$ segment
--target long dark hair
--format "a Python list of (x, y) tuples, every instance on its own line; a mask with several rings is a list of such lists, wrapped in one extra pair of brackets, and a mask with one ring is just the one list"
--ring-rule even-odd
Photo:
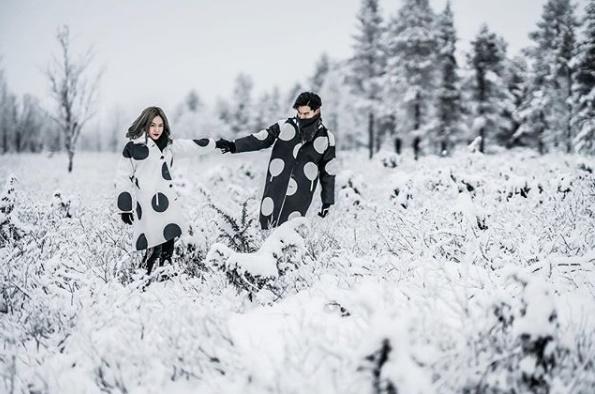
[(151, 121), (157, 116), (161, 117), (163, 121), (164, 125), (164, 133), (168, 139), (171, 139), (171, 132), (168, 120), (163, 110), (159, 107), (152, 106), (147, 108), (143, 110), (139, 117), (135, 120), (129, 128), (127, 132), (126, 137), (131, 139), (135, 139), (141, 136), (148, 131)]

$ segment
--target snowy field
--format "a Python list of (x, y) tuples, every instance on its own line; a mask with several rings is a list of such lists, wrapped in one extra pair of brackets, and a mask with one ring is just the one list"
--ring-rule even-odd
[(78, 153), (73, 174), (66, 174), (66, 157), (41, 155), (0, 156), (0, 186), (5, 189), (0, 206), (0, 392), (13, 393), (471, 393), (592, 393), (595, 377), (595, 160), (586, 157), (557, 155), (541, 157), (524, 150), (493, 156), (463, 153), (451, 158), (423, 157), (418, 163), (406, 157), (396, 166), (390, 153), (369, 161), (362, 155), (339, 153), (342, 170), (337, 177), (337, 204), (325, 220), (314, 215), (320, 206), (318, 191), (307, 219), (293, 221), (269, 235), (257, 229), (257, 213), (269, 152), (231, 156), (214, 155), (184, 162), (175, 172), (191, 229), (177, 245), (175, 263), (146, 278), (138, 266), (142, 255), (128, 251), (132, 228), (123, 225), (113, 208), (112, 182), (118, 155)]

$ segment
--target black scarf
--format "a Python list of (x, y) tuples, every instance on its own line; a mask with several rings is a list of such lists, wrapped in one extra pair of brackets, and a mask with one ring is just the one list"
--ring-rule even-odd
[(301, 139), (303, 143), (307, 141), (311, 141), (316, 133), (322, 122), (321, 119), (320, 114), (308, 119), (304, 119), (296, 118), (298, 126), (299, 126)]
[(169, 139), (165, 132), (163, 132), (157, 140), (154, 140), (157, 146), (162, 152), (165, 147), (166, 147), (169, 141), (168, 142)]

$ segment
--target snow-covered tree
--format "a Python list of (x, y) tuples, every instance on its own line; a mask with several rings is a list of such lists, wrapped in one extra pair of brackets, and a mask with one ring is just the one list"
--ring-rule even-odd
[(250, 76), (241, 73), (236, 78), (233, 90), (230, 111), (229, 125), (233, 134), (238, 135), (251, 131), (254, 127), (254, 120), (252, 96), (253, 85), (253, 81)]
[(8, 86), (5, 79), (4, 70), (0, 68), (0, 135), (1, 153), (7, 153), (11, 148), (11, 142), (13, 138), (15, 126), (17, 121), (17, 107), (16, 96), (9, 91)]
[(376, 122), (380, 97), (379, 93), (381, 85), (380, 79), (384, 72), (385, 64), (385, 48), (382, 42), (384, 35), (384, 27), (378, 0), (362, 0), (357, 17), (357, 32), (355, 36), (354, 53), (350, 61), (351, 67), (350, 83), (358, 100), (358, 105), (368, 116), (368, 140), (369, 158), (373, 156), (375, 150), (374, 143), (377, 131)]
[(284, 118), (288, 110), (282, 107), (280, 89), (276, 86), (269, 92), (263, 93), (255, 104), (256, 119), (255, 120), (255, 128), (259, 130), (266, 127), (280, 119)]
[(521, 118), (520, 114), (522, 109), (523, 102), (528, 94), (528, 66), (524, 57), (520, 56), (516, 56), (507, 62), (505, 73), (505, 79), (508, 90), (510, 92), (513, 102), (512, 111), (505, 111), (505, 116), (509, 118), (511, 126), (509, 133), (500, 134), (501, 139), (497, 142), (509, 148), (520, 143), (515, 137), (521, 125)]
[(86, 124), (95, 115), (95, 109), (99, 76), (89, 75), (89, 67), (93, 59), (93, 54), (89, 50), (80, 60), (73, 57), (69, 30), (68, 26), (62, 26), (58, 31), (56, 37), (60, 47), (60, 59), (54, 59), (48, 68), (47, 74), (50, 84), (50, 91), (56, 105), (56, 113), (52, 117), (62, 132), (65, 146), (68, 156), (68, 173), (73, 170), (73, 160), (78, 140), (82, 130)]
[[(230, 126), (234, 119), (233, 114), (223, 116), (220, 112), (221, 108), (217, 108), (213, 111), (203, 103), (198, 94), (195, 90), (191, 90), (179, 105), (175, 116), (172, 120), (172, 124), (174, 132), (174, 136), (178, 138), (187, 138), (192, 139), (207, 136), (220, 136), (231, 137), (231, 132)], [(243, 132), (251, 129), (244, 127)], [(249, 113), (251, 120), (253, 114)]]
[(449, 0), (445, 9), (438, 19), (438, 33), (439, 63), (440, 67), (438, 97), (437, 96), (438, 120), (437, 140), (441, 154), (448, 154), (451, 150), (453, 145), (460, 137), (458, 135), (462, 127), (462, 119), (461, 96), (458, 71), (458, 66), (455, 54), (457, 37), (454, 25), (454, 17), (451, 8), (451, 4)]
[[(283, 113), (287, 114), (289, 116), (295, 115), (295, 111), (293, 110), (293, 106), (297, 97), (300, 93), (304, 91), (304, 88), (300, 82), (296, 82), (288, 91), (285, 97), (284, 104), (284, 108), (282, 108)], [(323, 107), (325, 103), (325, 98), (321, 97), (323, 102)]]
[(576, 134), (573, 142), (575, 151), (595, 154), (595, 0), (590, 0), (586, 7), (584, 23), (584, 35), (578, 46), (577, 53), (574, 63), (575, 72), (574, 77), (573, 97), (574, 107), (574, 114), (572, 118), (572, 124)]
[(202, 105), (203, 105), (201, 100), (196, 90), (192, 89), (187, 95), (184, 102), (189, 111), (196, 112), (197, 112)]
[(508, 90), (504, 79), (506, 62), (506, 42), (494, 33), (490, 32), (487, 26), (483, 24), (478, 35), (471, 44), (471, 51), (468, 55), (468, 62), (473, 71), (473, 78), (471, 82), (471, 87), (473, 100), (472, 107), (472, 128), (474, 133), (481, 138), (479, 150), (485, 152), (486, 143), (497, 143), (507, 138), (512, 127), (510, 117), (505, 115), (514, 111), (513, 97)]
[(541, 19), (537, 25), (537, 29), (529, 35), (534, 44), (527, 52), (532, 62), (530, 91), (523, 106), (523, 123), (519, 134), (528, 134), (530, 139), (534, 139), (541, 152), (557, 148), (570, 152), (572, 148), (572, 141), (574, 133), (571, 125), (573, 69), (571, 62), (576, 43), (576, 31), (578, 23), (575, 13), (575, 7), (570, 0), (548, 0), (544, 6)]
[(25, 151), (35, 152), (40, 150), (42, 145), (41, 136), (45, 121), (45, 115), (42, 110), (37, 98), (26, 93), (23, 97), (18, 117), (18, 121), (15, 126), (14, 147), (17, 153)]
[(331, 64), (320, 90), (320, 94), (323, 100), (323, 109), (322, 114), (325, 125), (336, 137), (337, 145), (339, 149), (355, 149), (367, 146), (368, 139), (365, 132), (367, 124), (367, 114), (363, 113), (357, 109), (357, 99), (352, 88), (348, 83), (351, 72), (350, 63), (348, 61)]
[(409, 140), (413, 141), (415, 151), (417, 152), (421, 141), (436, 128), (435, 117), (433, 109), (436, 92), (438, 39), (435, 27), (435, 17), (428, 0), (405, 0), (399, 11), (390, 21), (388, 27), (388, 55), (386, 71), (386, 102), (393, 107), (391, 112), (396, 116), (397, 122), (400, 126), (398, 131)]
[(325, 53), (323, 53), (317, 62), (315, 66), (314, 72), (312, 76), (309, 81), (311, 90), (318, 93), (330, 68), (330, 61), (328, 55)]

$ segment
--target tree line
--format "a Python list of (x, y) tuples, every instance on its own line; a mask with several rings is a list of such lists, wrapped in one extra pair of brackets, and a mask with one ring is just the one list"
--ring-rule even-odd
[[(381, 149), (401, 151), (404, 147), (411, 147), (416, 155), (425, 154), (449, 155), (459, 146), (476, 140), (481, 152), (494, 152), (519, 146), (534, 148), (537, 152), (595, 153), (595, 0), (589, 0), (581, 16), (572, 0), (548, 0), (544, 5), (540, 19), (530, 34), (531, 45), (516, 56), (509, 56), (506, 41), (486, 25), (482, 26), (464, 56), (459, 56), (455, 19), (450, 2), (439, 13), (432, 9), (428, 0), (403, 0), (401, 6), (389, 18), (385, 18), (377, 0), (362, 0), (356, 19), (357, 29), (353, 39), (353, 53), (348, 59), (331, 59), (324, 53), (316, 63), (311, 77), (283, 93), (278, 87), (255, 96), (251, 76), (239, 74), (228, 97), (219, 99), (210, 107), (193, 88), (174, 110), (171, 122), (177, 135), (190, 135), (199, 130), (232, 137), (265, 127), (271, 122), (291, 114), (291, 102), (301, 90), (317, 91), (323, 98), (323, 116), (328, 128), (336, 132), (340, 149), (367, 149), (370, 158)], [(42, 108), (38, 99), (30, 95), (17, 96), (9, 91), (4, 74), (0, 66), (0, 153), (17, 152), (64, 151), (68, 153), (70, 170), (76, 147), (82, 142), (84, 148), (96, 150), (116, 150), (123, 135), (123, 112), (118, 110), (112, 123), (89, 131), (88, 123), (95, 113), (100, 75), (90, 73), (89, 66), (93, 60), (92, 51), (75, 57), (71, 47), (68, 27), (62, 26), (56, 35), (61, 51), (45, 70), (54, 107)]]

